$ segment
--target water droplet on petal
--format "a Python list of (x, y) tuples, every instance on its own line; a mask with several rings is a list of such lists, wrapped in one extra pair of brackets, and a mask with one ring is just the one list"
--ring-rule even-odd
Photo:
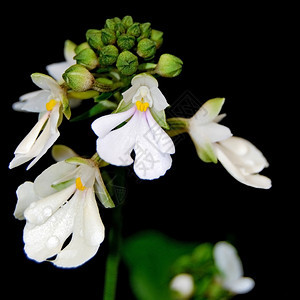
[(54, 248), (58, 246), (60, 242), (59, 238), (56, 236), (51, 236), (47, 241), (46, 246), (50, 249)]
[(52, 208), (49, 206), (45, 208), (44, 207), (43, 214), (45, 218), (46, 216), (46, 218), (51, 216), (53, 212)]

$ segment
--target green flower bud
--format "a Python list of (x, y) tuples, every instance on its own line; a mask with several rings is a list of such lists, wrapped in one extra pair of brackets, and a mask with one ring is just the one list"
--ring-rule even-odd
[(151, 23), (147, 22), (148, 23), (144, 23), (140, 24), (141, 35), (140, 36), (138, 40), (138, 41), (144, 38), (149, 38), (151, 34)]
[(98, 58), (95, 52), (90, 48), (86, 48), (76, 55), (74, 58), (78, 64), (85, 66), (88, 70), (91, 70), (95, 68), (98, 64)]
[(90, 44), (89, 46), (88, 42), (83, 42), (85, 43), (82, 43), (75, 48), (75, 53), (78, 54), (83, 50), (87, 48), (90, 48)]
[(114, 31), (115, 29), (115, 27), (116, 23), (114, 19), (107, 19), (105, 23), (105, 27), (104, 25), (105, 28), (109, 28), (109, 29)]
[(163, 32), (161, 31), (157, 31), (159, 30), (152, 29), (151, 33), (151, 37), (150, 37), (152, 41), (154, 41), (156, 45), (156, 49), (160, 48), (161, 44), (162, 46), (163, 40)]
[(134, 54), (129, 51), (125, 50), (118, 57), (116, 65), (121, 74), (126, 75), (128, 76), (133, 74), (136, 72), (138, 65), (138, 58)]
[(123, 34), (127, 31), (126, 30), (125, 26), (121, 23), (117, 23), (115, 27), (115, 30), (117, 38), (122, 34)]
[(110, 44), (114, 44), (116, 41), (116, 35), (114, 31), (108, 28), (104, 28), (101, 32), (101, 36), (102, 42), (106, 45)]
[(174, 77), (180, 74), (182, 70), (183, 61), (179, 58), (173, 55), (169, 54), (164, 54), (160, 56), (157, 66), (155, 70), (156, 73), (163, 77), (170, 77), (168, 78)]
[(62, 76), (64, 80), (68, 86), (70, 88), (74, 91), (85, 91), (90, 89), (93, 85), (95, 80), (93, 76), (84, 66), (77, 64), (74, 65), (68, 68)]
[(117, 48), (113, 45), (107, 45), (102, 48), (99, 53), (99, 61), (100, 65), (106, 66), (111, 65), (116, 62), (119, 52)]
[(112, 19), (116, 22), (114, 23), (117, 24), (121, 23), (121, 19), (117, 17), (115, 17)]
[(155, 55), (156, 51), (156, 46), (155, 42), (147, 38), (143, 38), (145, 39), (140, 40), (137, 46), (137, 54), (141, 57), (147, 59), (151, 58)]
[(102, 34), (101, 30), (93, 29), (89, 29), (86, 33), (86, 38), (88, 43), (91, 47), (95, 49), (100, 50), (104, 45), (102, 41)]
[(133, 23), (133, 20), (131, 16), (125, 16), (122, 20), (122, 24), (124, 25), (126, 29), (130, 27)]
[(127, 34), (131, 35), (135, 37), (139, 37), (141, 33), (141, 29), (140, 28), (139, 23), (133, 23), (127, 30)]
[(123, 50), (130, 50), (135, 44), (135, 37), (131, 35), (127, 34), (121, 34), (117, 40), (117, 43), (119, 47)]

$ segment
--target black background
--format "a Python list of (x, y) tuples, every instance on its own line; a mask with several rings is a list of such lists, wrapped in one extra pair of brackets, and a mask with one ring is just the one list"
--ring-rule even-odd
[[(79, 1), (60, 4), (48, 1), (21, 5), (14, 3), (8, 4), (6, 10), (8, 17), (2, 24), (1, 62), (2, 102), (6, 105), (2, 118), (2, 134), (6, 148), (3, 173), (7, 174), (0, 188), (6, 192), (1, 198), (2, 244), (2, 276), (7, 292), (17, 298), (24, 296), (39, 300), (42, 296), (68, 298), (80, 294), (87, 298), (102, 298), (105, 258), (107, 254), (107, 239), (101, 246), (96, 256), (82, 267), (72, 270), (57, 269), (49, 263), (38, 264), (27, 259), (23, 250), (22, 233), (24, 222), (16, 221), (12, 215), (16, 202), (15, 189), (26, 180), (32, 180), (53, 162), (48, 152), (29, 172), (22, 166), (6, 172), (7, 166), (17, 145), (36, 122), (36, 115), (13, 112), (11, 106), (21, 95), (36, 89), (30, 78), (30, 73), (45, 72), (45, 65), (63, 60), (63, 44), (67, 38), (79, 44), (84, 41), (86, 29), (102, 27), (106, 18), (129, 15), (139, 22), (152, 22), (152, 27), (164, 32), (164, 42), (160, 53), (171, 53), (181, 58), (184, 63), (182, 74), (175, 79), (160, 79), (160, 88), (174, 109), (169, 110), (169, 115), (178, 113), (175, 105), (181, 101), (204, 103), (209, 98), (226, 97), (222, 112), (228, 113), (223, 123), (232, 129), (233, 134), (248, 139), (262, 151), (270, 163), (270, 167), (262, 172), (273, 180), (273, 187), (269, 190), (261, 190), (248, 187), (234, 180), (221, 165), (205, 164), (198, 159), (193, 145), (187, 135), (176, 141), (176, 153), (173, 157), (172, 169), (162, 178), (151, 182), (138, 180), (131, 167), (125, 168), (128, 175), (126, 203), (124, 209), (124, 235), (129, 236), (143, 229), (156, 229), (176, 239), (184, 241), (209, 242), (231, 239), (237, 248), (244, 265), (245, 275), (254, 278), (257, 287), (247, 295), (238, 296), (237, 299), (288, 299), (291, 294), (293, 277), (291, 270), (296, 268), (293, 250), (296, 244), (294, 206), (298, 196), (291, 190), (294, 174), (284, 168), (296, 161), (295, 146), (289, 136), (292, 127), (291, 120), (284, 119), (292, 115), (295, 100), (288, 95), (289, 87), (282, 86), (288, 71), (282, 69), (291, 59), (286, 50), (288, 38), (285, 17), (289, 17), (280, 7), (256, 5), (249, 2), (242, 5), (220, 5), (216, 2), (197, 5), (187, 1), (179, 3), (165, 3), (163, 8), (159, 3), (151, 2), (134, 4), (110, 2), (106, 4)], [(96, 137), (90, 129), (90, 121), (74, 124), (64, 122), (60, 127), (61, 136), (57, 142), (66, 144), (82, 155), (94, 155)], [(121, 264), (117, 299), (133, 299), (128, 286), (128, 276), (126, 268)], [(100, 209), (108, 233), (111, 216), (111, 211)]]

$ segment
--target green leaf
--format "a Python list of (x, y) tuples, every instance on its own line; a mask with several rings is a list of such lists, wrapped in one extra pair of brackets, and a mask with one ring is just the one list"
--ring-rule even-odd
[(173, 240), (162, 234), (157, 232), (142, 232), (126, 240), (123, 249), (123, 257), (129, 269), (130, 281), (133, 291), (137, 299), (142, 300), (172, 300), (169, 285), (171, 279), (171, 268), (174, 262), (181, 256), (191, 252), (194, 248), (196, 244), (186, 244)]
[(94, 101), (96, 102), (100, 102), (100, 101), (109, 99), (113, 94), (115, 92), (104, 92), (102, 93), (96, 97), (95, 97)]
[(104, 100), (98, 103), (89, 110), (78, 116), (70, 120), (73, 122), (84, 120), (90, 118), (103, 112), (109, 110), (113, 110), (117, 108), (117, 104), (108, 100)]

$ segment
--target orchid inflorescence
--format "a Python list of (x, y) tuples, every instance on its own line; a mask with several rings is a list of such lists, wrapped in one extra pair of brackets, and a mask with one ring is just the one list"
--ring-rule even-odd
[[(77, 45), (68, 39), (65, 43), (64, 51), (65, 61), (46, 66), (49, 75), (35, 73), (31, 75), (32, 81), (40, 89), (21, 96), (19, 102), (13, 104), (13, 110), (38, 113), (38, 121), (16, 149), (9, 167), (11, 169), (28, 162), (27, 170), (34, 166), (53, 145), (52, 154), (56, 162), (44, 171), (32, 182), (27, 181), (18, 187), (17, 194), (18, 200), (14, 214), (16, 218), (27, 221), (24, 230), (25, 251), (28, 257), (38, 262), (49, 260), (56, 266), (67, 268), (80, 266), (95, 255), (104, 238), (105, 232), (100, 215), (96, 198), (100, 201), (101, 207), (114, 208), (116, 204), (109, 192), (102, 174), (102, 169), (108, 165), (119, 166), (133, 165), (134, 172), (142, 180), (153, 180), (165, 175), (172, 166), (172, 157), (175, 153), (175, 146), (172, 137), (186, 133), (191, 137), (199, 157), (204, 162), (220, 162), (235, 179), (248, 186), (266, 189), (271, 187), (270, 178), (257, 174), (269, 165), (262, 153), (248, 141), (242, 138), (233, 136), (229, 128), (219, 123), (226, 115), (220, 114), (225, 98), (210, 99), (201, 106), (192, 118), (178, 117), (167, 118), (165, 112), (169, 104), (158, 83), (160, 77), (173, 78), (181, 73), (183, 63), (181, 59), (169, 53), (157, 55), (163, 42), (163, 32), (152, 28), (150, 23), (139, 23), (134, 21), (131, 16), (126, 16), (122, 19), (118, 18), (107, 19), (102, 29), (89, 29), (86, 33), (86, 40)], [(91, 158), (81, 157), (68, 147), (54, 144), (60, 136), (59, 127), (64, 120), (78, 121), (94, 117), (91, 127), (97, 137), (96, 152)], [(86, 100), (94, 101), (92, 108), (73, 118), (72, 111)], [(223, 244), (224, 251), (233, 251), (228, 245)], [(73, 236), (67, 246), (63, 245), (69, 236)]]

